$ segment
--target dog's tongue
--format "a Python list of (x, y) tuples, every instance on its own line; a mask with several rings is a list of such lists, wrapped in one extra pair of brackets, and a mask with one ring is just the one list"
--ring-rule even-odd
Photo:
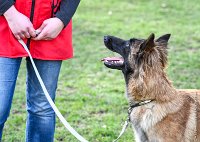
[(120, 61), (124, 59), (121, 57), (107, 57), (105, 58), (104, 58), (100, 61), (109, 61), (107, 62), (112, 61)]

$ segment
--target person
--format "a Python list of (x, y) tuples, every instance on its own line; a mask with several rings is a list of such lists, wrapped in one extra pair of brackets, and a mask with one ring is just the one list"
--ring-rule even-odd
[(30, 51), (34, 59), (37, 68), (51, 97), (54, 102), (57, 86), (58, 78), (62, 61), (73, 57), (72, 38), (72, 21), (71, 19), (75, 12), (81, 0), (4, 0), (0, 0), (0, 142), (2, 138), (2, 133), (4, 125), (9, 115), (16, 82), (22, 58), (26, 56), (26, 66), (27, 70), (26, 83), (27, 121), (26, 119), (26, 142), (52, 142), (54, 138), (55, 124), (55, 114), (53, 110), (46, 99), (41, 87), (35, 74), (29, 58), (26, 52), (17, 40), (23, 39)]

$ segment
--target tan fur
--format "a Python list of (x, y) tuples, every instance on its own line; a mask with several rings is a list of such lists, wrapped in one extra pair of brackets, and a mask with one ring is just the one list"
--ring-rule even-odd
[(104, 36), (104, 42), (107, 48), (114, 52), (116, 52), (122, 56), (123, 61), (117, 62), (111, 59), (105, 60), (104, 64), (109, 68), (122, 70), (126, 84), (126, 92), (128, 100), (131, 105), (137, 104), (144, 101), (153, 100), (149, 103), (133, 108), (130, 117), (135, 135), (136, 142), (200, 142), (200, 90), (190, 89), (176, 89), (174, 88), (165, 71), (167, 64), (167, 44), (171, 34), (166, 34), (156, 39), (154, 34), (152, 34), (146, 39), (139, 39), (133, 38), (129, 40), (125, 40), (112, 36)]
[(141, 142), (145, 134), (149, 142), (200, 142), (200, 90), (192, 90), (186, 89), (178, 90), (174, 88), (170, 80), (168, 79), (164, 69), (165, 69), (167, 62), (167, 49), (164, 47), (165, 45), (159, 43), (155, 43), (154, 50), (148, 51), (149, 53), (144, 55), (140, 65), (134, 64), (135, 58), (135, 54), (138, 52), (140, 43), (135, 43), (129, 56), (129, 63), (133, 63), (131, 65), (136, 71), (131, 75), (127, 84), (127, 96), (130, 103), (136, 103), (145, 100), (154, 100), (153, 102), (145, 105), (134, 108), (131, 114), (131, 120), (136, 136), (136, 141)]

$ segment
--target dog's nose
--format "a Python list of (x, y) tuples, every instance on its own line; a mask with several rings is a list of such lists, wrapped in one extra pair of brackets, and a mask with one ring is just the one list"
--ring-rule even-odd
[(111, 42), (111, 37), (107, 36), (104, 36), (104, 42)]

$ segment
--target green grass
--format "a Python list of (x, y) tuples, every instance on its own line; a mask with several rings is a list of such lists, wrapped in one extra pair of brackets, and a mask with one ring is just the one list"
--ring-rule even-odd
[[(117, 137), (121, 129), (121, 124), (126, 118), (128, 104), (124, 94), (125, 87), (123, 77), (120, 71), (112, 70), (105, 67), (100, 61), (103, 57), (116, 55), (110, 52), (104, 47), (103, 40), (103, 35), (113, 35), (128, 39), (132, 37), (137, 37), (146, 38), (152, 32), (159, 36), (166, 33), (172, 34), (169, 44), (169, 66), (167, 70), (169, 77), (173, 81), (175, 88), (200, 88), (200, 23), (199, 0), (176, 0), (178, 1), (170, 0), (166, 1), (160, 0), (103, 0), (82, 0), (80, 5), (74, 18), (74, 42), (75, 56), (72, 60), (64, 61), (60, 76), (58, 89), (57, 93), (56, 104), (63, 115), (76, 130), (91, 142), (110, 142)], [(24, 140), (26, 113), (25, 106), (25, 63), (23, 62), (21, 66), (10, 116), (5, 126), (3, 138), (3, 142), (23, 142)], [(75, 142), (77, 141), (64, 127), (57, 118), (57, 124), (55, 136), (55, 142)], [(132, 142), (134, 137), (132, 133), (132, 129), (129, 127), (126, 132), (118, 142)]]

